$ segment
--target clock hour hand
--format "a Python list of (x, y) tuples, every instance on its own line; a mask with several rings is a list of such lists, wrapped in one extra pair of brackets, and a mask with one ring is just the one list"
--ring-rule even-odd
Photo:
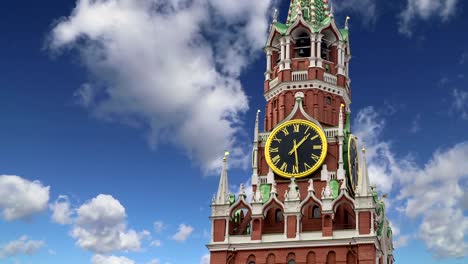
[(291, 155), (309, 138), (310, 134), (311, 133), (307, 134), (297, 145), (294, 145), (294, 146), (288, 154)]
[(299, 164), (298, 166), (299, 162), (298, 161), (298, 156), (297, 149), (296, 140), (294, 140), (293, 143), (294, 143), (295, 151), (294, 150), (295, 156), (296, 166), (298, 169)]

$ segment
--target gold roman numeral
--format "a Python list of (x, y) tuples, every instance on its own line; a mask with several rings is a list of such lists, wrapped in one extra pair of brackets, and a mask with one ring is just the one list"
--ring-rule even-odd
[(312, 168), (311, 166), (304, 162), (304, 166), (306, 171)]
[(285, 136), (289, 135), (289, 132), (287, 128), (283, 128), (281, 131), (283, 132)]
[(294, 124), (293, 126), (295, 134), (296, 133), (298, 133), (300, 128), (300, 125), (298, 124)]
[(279, 148), (270, 148), (270, 152), (273, 153), (278, 153), (279, 152)]
[(314, 140), (318, 138), (319, 136), (320, 135), (316, 135), (311, 138), (309, 139), (313, 141)]
[(321, 150), (322, 149), (322, 145), (314, 145), (313, 148), (315, 150)]
[(287, 162), (283, 162), (282, 166), (280, 168), (281, 171), (286, 172), (287, 172), (287, 167), (289, 166), (285, 163)]
[(311, 157), (314, 161), (315, 159), (315, 162), (318, 162), (320, 158), (320, 157), (314, 154), (312, 154)]
[(279, 143), (281, 143), (282, 139), (279, 139), (275, 136), (273, 139), (273, 141), (275, 141)]
[(299, 166), (293, 165), (293, 172), (291, 173), (295, 174), (299, 173)]
[(309, 132), (310, 126), (307, 126), (307, 128), (304, 134), (307, 134), (308, 130)]
[(272, 161), (274, 165), (277, 165), (280, 161), (280, 157), (281, 156), (277, 155), (276, 156), (272, 158)]

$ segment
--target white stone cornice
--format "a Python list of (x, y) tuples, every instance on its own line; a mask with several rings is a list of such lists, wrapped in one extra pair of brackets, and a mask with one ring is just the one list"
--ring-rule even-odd
[(349, 106), (351, 102), (350, 98), (347, 92), (346, 88), (330, 84), (320, 80), (310, 80), (306, 81), (286, 82), (279, 83), (272, 87), (270, 87), (270, 90), (263, 94), (267, 102), (274, 98), (276, 96), (285, 91), (304, 90), (308, 90), (315, 89), (328, 92), (342, 97), (344, 100), (346, 105)]
[(290, 248), (318, 247), (339, 246), (349, 246), (350, 244), (357, 245), (370, 244), (375, 245), (376, 248), (380, 248), (378, 239), (374, 236), (365, 236), (342, 238), (334, 237), (319, 237), (313, 240), (307, 239), (306, 233), (302, 233), (302, 235), (299, 239), (291, 240), (285, 239), (283, 234), (273, 235), (263, 235), (261, 240), (251, 240), (250, 236), (230, 236), (228, 242), (216, 242), (208, 244), (207, 246), (210, 251), (214, 251), (241, 250), (256, 250)]

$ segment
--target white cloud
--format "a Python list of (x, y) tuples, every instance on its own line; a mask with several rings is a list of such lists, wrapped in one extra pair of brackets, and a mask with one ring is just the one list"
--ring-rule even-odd
[(78, 0), (76, 7), (70, 16), (62, 20), (53, 28), (49, 45), (53, 52), (69, 48), (79, 51), (84, 65), (94, 77), (75, 93), (82, 105), (86, 107), (98, 118), (140, 126), (148, 130), (150, 144), (155, 145), (161, 141), (167, 141), (183, 148), (194, 161), (208, 172), (221, 167), (220, 155), (227, 149), (231, 150), (238, 165), (246, 163), (246, 147), (235, 139), (241, 130), (242, 117), (248, 108), (248, 99), (239, 80), (239, 75), (252, 59), (255, 52), (260, 52), (266, 38), (271, 0), (258, 1), (244, 0), (232, 1), (210, 0), (182, 0), (174, 1), (152, 0)]
[[(428, 161), (422, 166), (415, 164), (408, 155), (401, 158), (391, 151), (391, 143), (382, 139), (382, 132), (385, 126), (385, 121), (372, 107), (361, 110), (358, 114), (354, 126), (360, 139), (365, 141), (368, 150), (366, 153), (369, 165), (369, 171), (372, 182), (377, 184), (379, 190), (385, 192), (392, 192), (397, 195), (397, 199), (404, 204), (399, 210), (404, 213), (406, 217), (420, 221), (418, 238), (422, 240), (436, 257), (457, 257), (464, 256), (468, 250), (468, 244), (464, 238), (468, 231), (468, 218), (463, 213), (464, 208), (463, 204), (464, 192), (467, 188), (468, 178), (468, 142), (458, 144), (449, 149), (439, 150), (434, 153), (432, 159)], [(407, 235), (402, 235), (397, 242), (404, 245), (408, 240)]]
[(454, 89), (452, 92), (452, 97), (453, 101), (452, 106), (452, 110), (456, 113), (460, 115), (462, 119), (467, 120), (468, 120), (468, 92), (462, 90)]
[(162, 243), (160, 240), (153, 240), (150, 244), (151, 246), (156, 247), (160, 247)]
[(128, 251), (135, 251), (140, 249), (141, 245), (141, 239), (147, 236), (147, 232), (137, 233), (136, 231), (127, 229), (125, 221), (126, 217), (125, 209), (118, 200), (109, 195), (100, 194), (95, 198), (79, 207), (77, 211), (77, 217), (71, 233), (74, 238), (77, 239), (76, 244), (81, 247), (96, 253), (106, 253), (123, 250)]
[(406, 8), (401, 12), (400, 17), (400, 25), (399, 29), (400, 33), (411, 36), (413, 32), (413, 25), (415, 20), (420, 19), (428, 21), (430, 19), (435, 17), (439, 17), (442, 21), (446, 21), (452, 17), (457, 12), (456, 8), (459, 0), (407, 0)]
[(161, 221), (155, 221), (153, 225), (154, 227), (155, 232), (157, 233), (161, 233), (164, 228), (165, 228), (165, 224)]
[(210, 264), (210, 254), (205, 254), (207, 255), (202, 256), (200, 263), (201, 264)]
[(72, 222), (71, 215), (72, 217), (73, 211), (71, 208), (70, 203), (68, 197), (64, 195), (60, 195), (56, 201), (52, 204), (49, 205), (50, 210), (52, 210), (52, 220), (57, 223), (63, 225), (71, 224)]
[(179, 224), (178, 232), (172, 236), (172, 239), (179, 242), (183, 242), (187, 240), (189, 236), (193, 233), (194, 230), (193, 227), (189, 226), (190, 225), (181, 224), (180, 226)]
[(29, 181), (18, 176), (6, 175), (0, 175), (0, 206), (1, 216), (4, 220), (9, 221), (20, 219), (26, 219), (37, 213), (44, 211), (47, 208), (47, 204), (49, 200), (49, 186), (44, 186), (38, 181)]
[(403, 236), (399, 236), (396, 240), (393, 245), (394, 245), (395, 248), (399, 248), (404, 247), (407, 245), (408, 245), (409, 239), (410, 241), (410, 236), (408, 235), (401, 235)]
[(0, 247), (0, 258), (10, 257), (14, 256), (23, 255), (33, 255), (39, 251), (45, 244), (45, 242), (41, 240), (30, 240), (27, 236), (23, 236), (17, 240), (9, 242), (9, 243), (4, 246)]
[(132, 260), (126, 257), (119, 256), (121, 257), (115, 256), (107, 256), (101, 255), (97, 254), (99, 255), (94, 255), (91, 260), (92, 264), (135, 264), (135, 261)]
[(147, 264), (160, 264), (161, 263), (159, 259), (154, 259), (150, 260)]

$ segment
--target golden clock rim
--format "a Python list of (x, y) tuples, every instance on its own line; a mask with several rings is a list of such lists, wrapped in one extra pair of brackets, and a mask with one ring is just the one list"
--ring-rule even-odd
[[(265, 159), (269, 167), (277, 174), (282, 177), (287, 178), (302, 178), (308, 176), (314, 172), (322, 165), (326, 158), (328, 150), (328, 144), (326, 136), (324, 132), (321, 127), (314, 123), (308, 120), (300, 119), (293, 119), (295, 120), (290, 120), (280, 124), (272, 130), (266, 142), (264, 151), (265, 153)], [(281, 129), (292, 124), (304, 124), (313, 127), (322, 140), (322, 153), (318, 162), (310, 169), (304, 172), (296, 174), (285, 173), (277, 168), (273, 163), (270, 156), (269, 149), (273, 138)]]
[[(351, 174), (351, 160), (350, 156), (351, 152), (351, 145), (352, 141), (354, 141), (356, 145), (357, 156), (358, 160), (357, 177), (357, 179), (355, 180), (359, 181), (360, 175), (360, 163), (357, 138), (352, 134), (349, 136), (348, 143), (348, 154), (347, 152), (348, 158), (348, 166), (349, 172), (347, 173)], [(350, 181), (352, 186), (351, 187), (353, 191), (355, 191), (356, 185), (358, 183), (354, 183), (352, 175), (349, 175)]]

